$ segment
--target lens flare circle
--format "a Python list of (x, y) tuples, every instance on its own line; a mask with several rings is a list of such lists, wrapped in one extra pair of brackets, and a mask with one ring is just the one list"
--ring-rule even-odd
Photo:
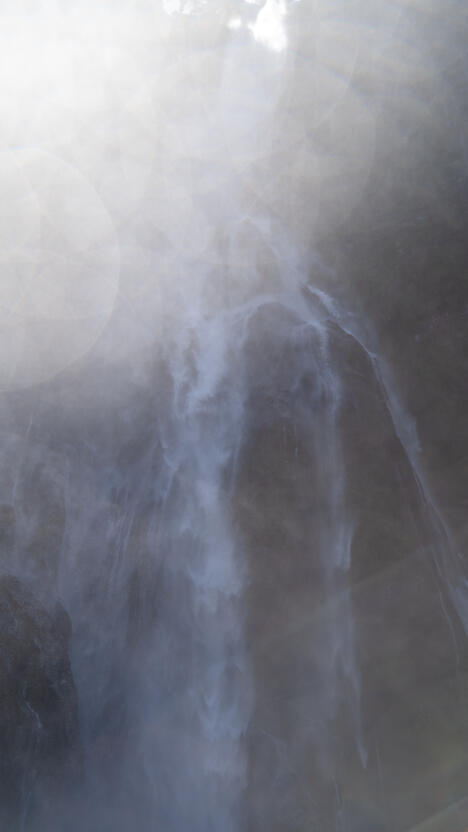
[(55, 155), (36, 149), (0, 153), (0, 187), (6, 198), (0, 211), (0, 257), (2, 272), (0, 295), (0, 389), (16, 389), (39, 383), (51, 378), (89, 351), (111, 315), (118, 286), (119, 258), (118, 243), (110, 217), (94, 188), (78, 170)]

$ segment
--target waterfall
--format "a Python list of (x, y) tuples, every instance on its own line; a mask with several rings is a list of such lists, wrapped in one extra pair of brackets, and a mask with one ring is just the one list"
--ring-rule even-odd
[[(312, 832), (403, 832), (463, 812), (466, 775), (467, 580), (464, 565), (462, 519), (453, 526), (436, 487), (439, 470), (425, 455), (419, 429), (432, 399), (424, 394), (421, 354), (407, 369), (395, 345), (399, 328), (410, 330), (408, 353), (428, 326), (426, 307), (446, 300), (445, 276), (459, 255), (465, 156), (463, 89), (462, 5), (416, 2), (299, 0), (116, 0), (115, 4), (43, 0), (34, 8), (25, 0), (0, 9), (0, 45), (7, 73), (0, 80), (0, 435), (0, 625), (0, 667), (6, 683), (0, 697), (0, 820), (13, 832)], [(447, 362), (461, 360), (462, 346), (448, 333), (440, 348)], [(430, 241), (448, 227), (445, 262)], [(446, 426), (428, 420), (427, 432), (440, 442)], [(422, 398), (418, 413), (407, 394), (412, 382)], [(463, 478), (454, 464), (454, 490), (460, 505)]]

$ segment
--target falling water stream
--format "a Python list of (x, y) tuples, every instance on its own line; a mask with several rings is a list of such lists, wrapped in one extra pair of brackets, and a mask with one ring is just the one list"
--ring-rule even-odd
[[(78, 704), (79, 739), (72, 752), (79, 761), (63, 793), (47, 780), (23, 794), (17, 832), (313, 832), (402, 832), (463, 802), (464, 755), (447, 713), (464, 714), (467, 621), (466, 580), (456, 535), (439, 507), (413, 419), (400, 394), (398, 380), (351, 277), (351, 265), (327, 256), (331, 250), (347, 251), (346, 231), (361, 203), (373, 200), (372, 176), (411, 144), (416, 127), (441, 134), (446, 102), (441, 59), (457, 51), (449, 19), (442, 27), (436, 2), (427, 20), (417, 2), (290, 0), (124, 2), (92, 6), (44, 0), (34, 11), (26, 3), (0, 11), (8, 78), (2, 81), (0, 179), (9, 206), (0, 208), (1, 265), (0, 320), (2, 571), (20, 578), (52, 617), (60, 600), (72, 622), (69, 653)], [(441, 54), (423, 47), (421, 14)], [(440, 751), (443, 761), (435, 776), (425, 764)], [(427, 629), (434, 650), (420, 650)]]

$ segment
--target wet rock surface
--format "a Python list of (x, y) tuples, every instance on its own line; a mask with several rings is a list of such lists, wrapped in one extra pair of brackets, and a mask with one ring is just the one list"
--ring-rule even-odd
[[(298, 341), (299, 322), (277, 307), (268, 309), (269, 326), (255, 329), (261, 370), (253, 364), (246, 434), (238, 465), (237, 516), (249, 560), (248, 639), (255, 679), (255, 707), (249, 730), (251, 778), (250, 829), (333, 830), (338, 816), (345, 829), (410, 829), (438, 812), (438, 807), (463, 799), (468, 768), (465, 751), (468, 727), (467, 690), (468, 650), (464, 630), (441, 571), (444, 564), (435, 542), (437, 527), (391, 409), (388, 392), (367, 350), (334, 321)], [(340, 386), (335, 409), (330, 406), (330, 372)], [(348, 563), (340, 563), (339, 548), (348, 545), (339, 530), (349, 537)], [(339, 448), (341, 468), (333, 460), (334, 446)], [(343, 492), (336, 503), (340, 476)]]
[[(14, 197), (0, 213), (2, 280), (0, 311), (0, 545), (0, 672), (0, 827), (38, 832), (373, 832), (461, 832), (467, 827), (468, 737), (468, 438), (466, 369), (468, 365), (466, 12), (464, 0), (372, 0), (296, 2), (121, 2), (94, 8), (43, 0), (44, 27), (26, 2), (0, 26), (12, 95), (2, 95), (1, 185)], [(86, 778), (76, 773), (77, 686)], [(34, 88), (15, 84), (30, 53)], [(68, 615), (51, 609), (60, 596), (74, 625), (68, 648)], [(38, 30), (47, 61), (37, 60)], [(76, 792), (66, 791), (67, 770)]]
[(62, 789), (80, 774), (77, 697), (69, 662), (68, 647), (71, 627), (69, 617), (61, 605), (57, 604), (51, 615), (21, 581), (9, 575), (1, 575), (0, 580), (0, 664), (1, 672), (0, 707), (0, 816), (3, 829), (27, 828), (37, 814), (48, 816), (45, 801), (54, 801), (60, 806)]

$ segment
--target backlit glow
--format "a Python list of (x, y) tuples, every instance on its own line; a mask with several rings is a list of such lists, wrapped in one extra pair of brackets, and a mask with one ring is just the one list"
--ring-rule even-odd
[(287, 45), (287, 38), (284, 23), (284, 19), (286, 15), (286, 6), (284, 0), (268, 0), (260, 11), (254, 23), (249, 26), (250, 29), (256, 40), (263, 45), (277, 52), (283, 51)]

